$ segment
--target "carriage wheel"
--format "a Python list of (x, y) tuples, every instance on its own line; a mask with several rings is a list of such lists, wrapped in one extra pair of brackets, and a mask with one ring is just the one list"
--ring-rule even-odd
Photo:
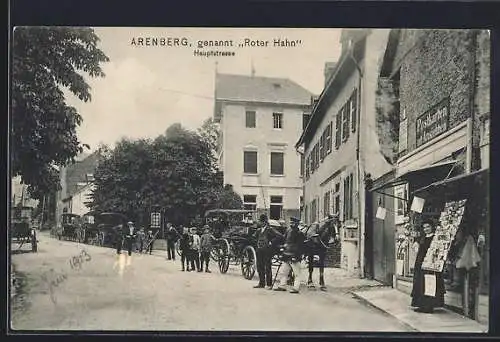
[(36, 231), (33, 229), (31, 233), (31, 238), (32, 252), (37, 252), (37, 240)]
[(246, 247), (245, 247), (242, 253), (241, 264), (242, 275), (243, 275), (245, 279), (249, 280), (253, 279), (256, 269), (256, 262), (257, 264), (256, 256), (256, 252), (253, 246), (248, 246)]
[(230, 255), (229, 256), (230, 249), (229, 242), (225, 239), (223, 238), (218, 240), (218, 243), (216, 248), (217, 250), (217, 260), (220, 272), (224, 274), (227, 273), (229, 267)]

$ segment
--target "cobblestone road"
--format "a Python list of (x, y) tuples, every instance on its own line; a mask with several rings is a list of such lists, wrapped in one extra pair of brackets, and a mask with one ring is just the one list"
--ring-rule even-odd
[[(245, 280), (236, 268), (232, 268), (224, 275), (214, 268), (212, 273), (180, 272), (180, 262), (167, 261), (162, 255), (134, 255), (129, 259), (119, 259), (112, 249), (77, 244), (53, 239), (44, 234), (40, 234), (39, 252), (13, 255), (11, 259), (22, 278), (22, 287), (16, 296), (11, 315), (12, 328), (18, 330), (28, 329), (73, 330), (258, 330), (271, 331), (407, 331), (407, 327), (379, 311), (361, 303), (344, 290), (332, 288), (327, 292), (305, 290), (298, 295), (251, 288), (257, 282)], [(89, 256), (82, 257), (80, 270), (72, 270), (69, 261), (72, 257), (80, 255), (83, 248)], [(50, 292), (48, 282), (59, 277), (59, 284)]]

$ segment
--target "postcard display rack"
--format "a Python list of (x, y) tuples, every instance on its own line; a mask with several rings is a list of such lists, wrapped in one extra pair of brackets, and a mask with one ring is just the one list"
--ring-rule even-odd
[(422, 269), (437, 272), (442, 272), (452, 243), (462, 220), (465, 208), (466, 199), (457, 201), (447, 202), (440, 216), (439, 223), (436, 228), (434, 237), (427, 252), (422, 265)]

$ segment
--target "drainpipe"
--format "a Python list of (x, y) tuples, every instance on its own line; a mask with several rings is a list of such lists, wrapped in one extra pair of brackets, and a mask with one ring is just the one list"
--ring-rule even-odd
[[(361, 104), (362, 100), (361, 91), (363, 75), (363, 72), (358, 62), (353, 55), (353, 49), (354, 45), (352, 45), (348, 53), (355, 65), (359, 75), (358, 83), (357, 116), (357, 120), (356, 149), (357, 177), (358, 199), (357, 198), (358, 212), (359, 231), (358, 238), (358, 264), (359, 274), (360, 278), (363, 278), (364, 259), (362, 257), (362, 240), (361, 229), (362, 231), (361, 222), (361, 214), (362, 216), (361, 207), (361, 196), (362, 188), (364, 192), (364, 189), (362, 175), (362, 170), (360, 156), (360, 150), (361, 112)], [(364, 228), (363, 233), (364, 235)]]

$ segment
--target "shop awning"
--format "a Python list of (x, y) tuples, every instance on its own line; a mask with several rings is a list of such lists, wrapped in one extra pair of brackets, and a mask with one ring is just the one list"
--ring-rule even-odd
[(415, 190), (414, 193), (419, 193), (423, 191), (439, 188), (444, 188), (453, 186), (458, 189), (462, 189), (464, 191), (469, 191), (472, 187), (477, 188), (488, 188), (487, 185), (489, 181), (489, 169), (484, 169), (464, 174), (446, 179), (432, 183), (428, 185)]
[(378, 191), (392, 187), (405, 184), (414, 180), (419, 180), (419, 184), (424, 181), (428, 184), (445, 179), (452, 169), (454, 165), (459, 161), (456, 160), (442, 162), (422, 167), (407, 171), (397, 177), (391, 181), (371, 189), (371, 191)]

